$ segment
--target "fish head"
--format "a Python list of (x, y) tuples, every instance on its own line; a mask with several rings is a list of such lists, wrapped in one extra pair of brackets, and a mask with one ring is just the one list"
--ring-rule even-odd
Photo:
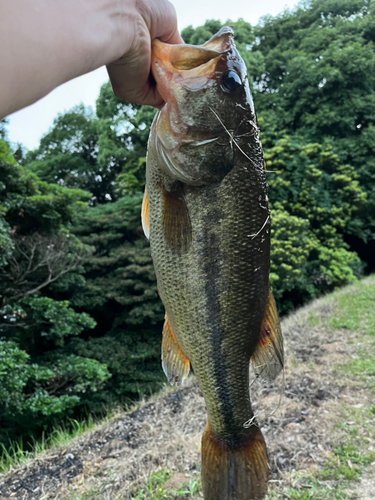
[(155, 119), (151, 133), (152, 143), (156, 150), (162, 169), (173, 178), (192, 185), (200, 185), (220, 182), (233, 167), (238, 152), (239, 138), (248, 136), (250, 143), (256, 121), (254, 107), (248, 83), (246, 66), (235, 46), (233, 30), (228, 27), (224, 27), (202, 46), (184, 45), (168, 45), (156, 39), (152, 44), (152, 71), (158, 90), (165, 102)]

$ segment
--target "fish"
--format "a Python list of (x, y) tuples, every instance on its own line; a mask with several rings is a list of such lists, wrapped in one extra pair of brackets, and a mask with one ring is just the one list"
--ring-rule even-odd
[(150, 242), (159, 295), (165, 307), (165, 320), (162, 335), (162, 367), (170, 384), (178, 386), (182, 384), (192, 368), (204, 398), (207, 410), (207, 424), (202, 437), (202, 489), (205, 500), (260, 500), (266, 495), (269, 470), (266, 444), (251, 407), (249, 384), (249, 363), (253, 368), (257, 377), (273, 380), (283, 368), (284, 355), (281, 331), (275, 303), (269, 284), (270, 258), (270, 214), (264, 157), (245, 65), (235, 45), (233, 28), (224, 27), (203, 45), (169, 45), (157, 39), (152, 42), (152, 72), (157, 88), (165, 103), (155, 116), (150, 132), (146, 166), (146, 184), (142, 207), (142, 227)]

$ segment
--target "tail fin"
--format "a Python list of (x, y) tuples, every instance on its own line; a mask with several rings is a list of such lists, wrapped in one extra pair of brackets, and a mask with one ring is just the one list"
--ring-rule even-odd
[(216, 439), (207, 426), (202, 438), (202, 487), (205, 500), (262, 500), (266, 494), (267, 488), (268, 465), (266, 447), (262, 434), (259, 428), (255, 425), (250, 428), (252, 433), (241, 446), (226, 446)]

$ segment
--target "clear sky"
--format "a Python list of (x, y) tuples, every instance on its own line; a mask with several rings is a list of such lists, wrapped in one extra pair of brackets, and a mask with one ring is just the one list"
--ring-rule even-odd
[[(29, 149), (33, 149), (37, 147), (40, 139), (50, 128), (55, 117), (61, 113), (82, 102), (86, 105), (95, 107), (95, 101), (98, 96), (100, 87), (107, 79), (107, 74), (105, 68), (101, 68), (93, 72), (75, 79), (61, 86), (36, 103), (11, 115), (8, 129), (11, 142), (20, 142)], [(208, 19), (218, 19), (223, 22), (229, 19), (234, 21), (241, 18), (254, 25), (258, 23), (260, 17), (269, 14), (275, 16), (287, 8), (292, 8), (299, 3), (298, 0), (171, 0), (176, 9), (180, 31), (188, 25), (200, 26)]]

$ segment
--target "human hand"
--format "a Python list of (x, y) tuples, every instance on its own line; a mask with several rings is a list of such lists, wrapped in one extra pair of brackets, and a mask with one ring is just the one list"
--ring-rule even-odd
[(176, 14), (173, 5), (167, 0), (139, 0), (134, 2), (134, 11), (131, 16), (127, 16), (125, 20), (127, 27), (127, 39), (131, 41), (130, 46), (121, 58), (107, 65), (108, 72), (115, 95), (120, 98), (133, 103), (142, 104), (158, 107), (165, 103), (150, 78), (151, 62), (151, 43), (153, 39), (157, 38), (166, 43), (175, 44), (184, 43), (178, 32)]
[(150, 73), (151, 41), (156, 37), (167, 43), (183, 43), (178, 31), (174, 6), (167, 0), (79, 0), (35, 0), (31, 1), (19, 0), (0, 0), (1, 23), (0, 38), (0, 66), (1, 70), (0, 101), (0, 119), (9, 114), (31, 104), (45, 95), (58, 86), (74, 78), (106, 65), (108, 70), (115, 95), (130, 102), (160, 107), (164, 101), (149, 80)]

